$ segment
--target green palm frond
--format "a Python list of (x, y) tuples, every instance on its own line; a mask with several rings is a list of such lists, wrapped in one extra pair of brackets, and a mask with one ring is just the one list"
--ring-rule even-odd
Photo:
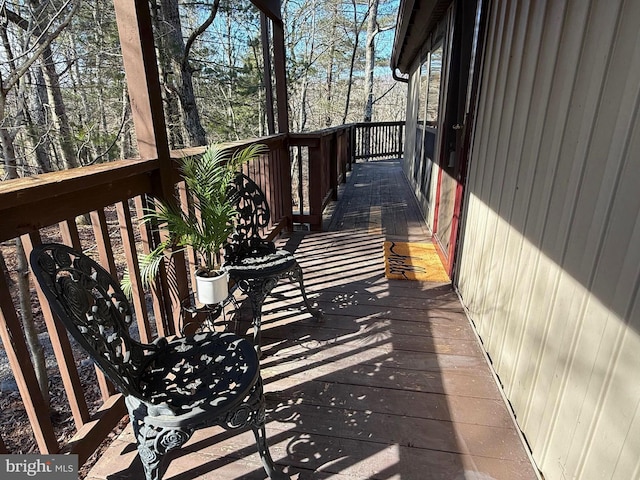
[[(182, 209), (177, 198), (170, 202), (156, 201), (154, 207), (145, 210), (141, 222), (150, 224), (154, 230), (162, 231), (164, 240), (150, 253), (141, 257), (139, 261), (142, 281), (144, 286), (148, 286), (156, 276), (165, 257), (165, 250), (170, 249), (192, 247), (195, 251), (203, 269), (214, 270), (217, 254), (233, 231), (236, 213), (235, 198), (229, 197), (229, 188), (242, 165), (268, 152), (266, 145), (254, 144), (239, 150), (213, 144), (202, 155), (186, 157), (181, 160), (181, 174), (193, 199), (193, 208), (188, 211)], [(130, 296), (132, 292), (129, 272), (125, 272), (122, 283), (123, 291)]]

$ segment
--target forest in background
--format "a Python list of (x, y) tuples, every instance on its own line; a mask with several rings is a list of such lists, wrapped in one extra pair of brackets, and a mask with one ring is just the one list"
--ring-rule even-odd
[[(136, 148), (113, 4), (111, 0), (84, 1), (76, 0), (22, 0), (0, 2), (0, 140), (2, 144), (1, 180), (135, 156)], [(265, 93), (259, 11), (248, 0), (195, 2), (172, 0), (150, 0), (168, 131), (172, 149), (266, 135)], [(282, 0), (291, 132), (309, 131), (352, 122), (404, 119), (406, 87), (393, 81), (388, 65), (398, 0)]]

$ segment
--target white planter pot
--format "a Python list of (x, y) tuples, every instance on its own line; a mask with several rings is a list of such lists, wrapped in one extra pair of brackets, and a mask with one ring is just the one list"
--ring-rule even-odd
[(200, 303), (207, 305), (212, 305), (221, 303), (228, 297), (228, 272), (219, 272), (211, 273), (211, 276), (203, 276), (201, 272), (196, 272), (196, 287), (197, 297)]

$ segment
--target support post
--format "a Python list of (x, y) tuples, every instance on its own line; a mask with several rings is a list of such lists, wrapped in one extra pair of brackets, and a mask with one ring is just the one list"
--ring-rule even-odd
[[(160, 186), (154, 193), (159, 197), (170, 202), (175, 200), (174, 170), (171, 158), (165, 120), (153, 33), (153, 28), (148, 2), (135, 0), (121, 0), (114, 3), (126, 77), (130, 98), (132, 115), (137, 138), (139, 155), (144, 159), (157, 159), (159, 163), (159, 178), (156, 183)], [(166, 314), (173, 313), (173, 325), (179, 321), (180, 303), (189, 296), (185, 278), (174, 281), (178, 292), (171, 292), (174, 303), (165, 309)], [(176, 273), (181, 274), (183, 270), (184, 254), (179, 251), (172, 260), (176, 263)]]
[(277, 109), (278, 119), (278, 133), (289, 133), (289, 123), (286, 78), (285, 53), (284, 30), (282, 22), (273, 21), (274, 61), (274, 66), (276, 82)]
[(121, 0), (114, 3), (126, 77), (131, 106), (132, 116), (138, 144), (138, 153), (142, 159), (152, 159), (157, 158), (160, 164), (161, 186), (160, 194), (165, 198), (173, 197), (172, 168), (162, 100), (161, 91), (149, 4), (145, 1), (129, 0)]
[(268, 134), (271, 135), (275, 134), (274, 99), (273, 95), (272, 76), (271, 51), (270, 31), (269, 26), (269, 20), (263, 11), (260, 15), (261, 23), (261, 32), (264, 70), (265, 102), (267, 118)]

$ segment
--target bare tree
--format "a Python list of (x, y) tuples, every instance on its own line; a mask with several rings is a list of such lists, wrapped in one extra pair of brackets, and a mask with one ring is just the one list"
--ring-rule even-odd
[(160, 58), (164, 61), (163, 69), (165, 85), (169, 92), (177, 98), (178, 102), (177, 106), (169, 106), (169, 110), (179, 114), (179, 125), (191, 146), (206, 145), (206, 133), (202, 125), (198, 108), (196, 104), (193, 82), (193, 71), (189, 58), (192, 46), (197, 39), (215, 20), (221, 0), (215, 0), (209, 7), (208, 16), (191, 34), (185, 43), (178, 0), (160, 0), (162, 20), (157, 22), (157, 26), (161, 32), (160, 41), (162, 45)]
[(344, 114), (343, 112), (342, 122), (343, 126), (346, 123), (348, 115), (351, 98), (351, 93), (353, 84), (353, 80), (356, 58), (359, 47), (359, 39), (367, 16), (365, 16), (363, 20), (358, 20), (358, 9), (356, 0), (351, 0), (352, 6), (353, 19), (352, 23), (353, 27), (353, 45), (351, 51), (348, 76), (347, 77), (347, 89), (345, 97)]
[(374, 79), (375, 57), (375, 38), (378, 32), (377, 16), (378, 10), (379, 0), (369, 0), (369, 4), (366, 37), (366, 54), (364, 80), (365, 105), (364, 110), (363, 121), (367, 122), (371, 122), (373, 114), (374, 92), (373, 93)]
[[(68, 0), (57, 10), (51, 13), (48, 24), (42, 29), (41, 18), (27, 20), (15, 12), (9, 10), (5, 3), (0, 10), (0, 17), (5, 21), (0, 21), (0, 34), (3, 40), (4, 54), (4, 67), (0, 74), (0, 140), (4, 159), (5, 175), (11, 180), (19, 177), (17, 166), (14, 141), (16, 131), (12, 122), (6, 115), (7, 101), (11, 92), (20, 88), (21, 83), (32, 65), (49, 52), (52, 43), (70, 23), (78, 8), (80, 2)], [(44, 397), (48, 399), (48, 381), (43, 353), (35, 331), (31, 309), (27, 261), (21, 241), (16, 238), (16, 247), (19, 263), (18, 280), (20, 308), (28, 344), (31, 350), (39, 383)], [(12, 34), (8, 30), (10, 24), (18, 26), (26, 34), (22, 36), (25, 40), (18, 53), (11, 43)], [(34, 11), (30, 12), (41, 14), (42, 10)], [(19, 120), (20, 115), (12, 121)]]

